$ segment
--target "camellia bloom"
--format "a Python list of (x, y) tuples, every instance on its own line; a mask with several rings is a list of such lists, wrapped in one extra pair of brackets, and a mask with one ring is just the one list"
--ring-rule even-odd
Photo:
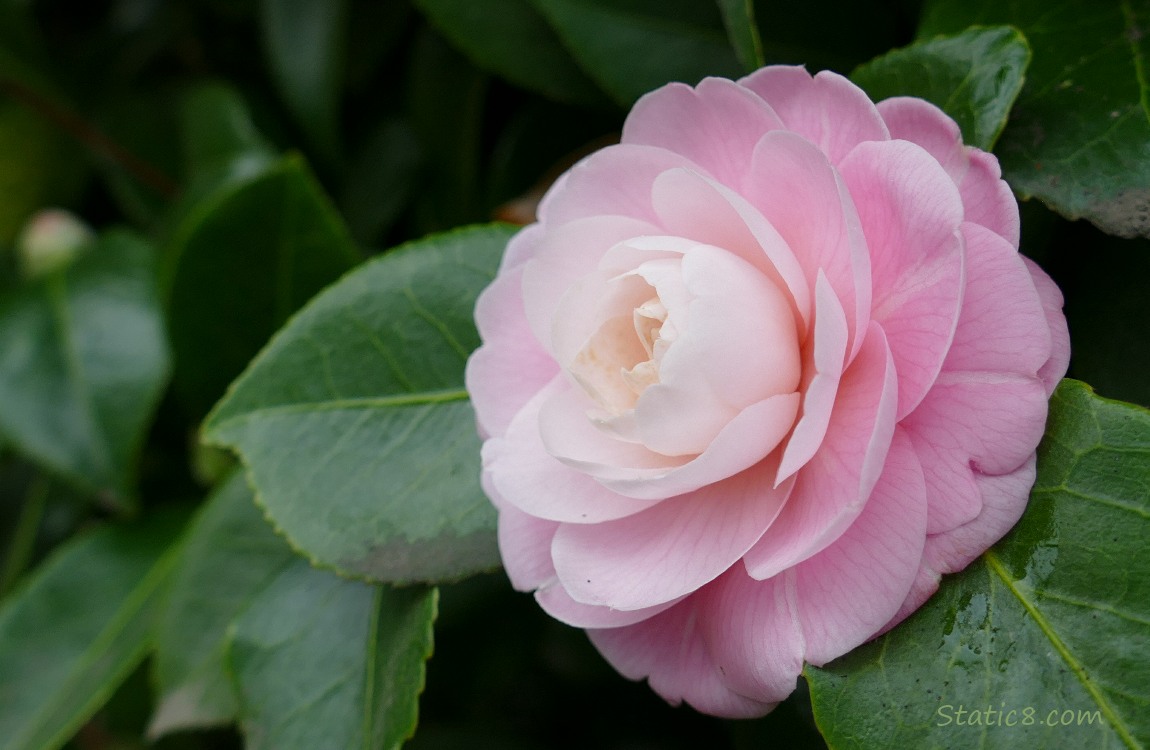
[(598, 650), (626, 677), (648, 681), (663, 698), (724, 717), (760, 716), (793, 691), (804, 661), (821, 666), (902, 620), (936, 590), (941, 574), (960, 570), (1004, 534), (1022, 514), (1035, 474), (1035, 450), (1043, 432), (1050, 393), (1067, 368), (1069, 345), (1060, 292), (1044, 273), (1018, 253), (1018, 208), (993, 156), (962, 144), (958, 126), (933, 105), (910, 97), (874, 103), (845, 77), (790, 67), (767, 67), (737, 82), (708, 78), (695, 87), (670, 84), (640, 99), (626, 121), (621, 143), (588, 156), (557, 181), (539, 206), (539, 220), (513, 237), (496, 279), (480, 298), (476, 314), (483, 345), (468, 362), (467, 382), (483, 437), (483, 485), (499, 512), (499, 543), (508, 576), (554, 617), (587, 630)]

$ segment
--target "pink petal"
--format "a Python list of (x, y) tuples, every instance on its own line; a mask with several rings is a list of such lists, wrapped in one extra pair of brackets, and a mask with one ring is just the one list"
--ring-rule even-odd
[(651, 186), (657, 176), (668, 169), (681, 168), (698, 168), (689, 159), (666, 149), (632, 144), (617, 144), (599, 150), (580, 161), (552, 186), (539, 206), (539, 220), (548, 230), (577, 219), (604, 216), (625, 216), (652, 223), (656, 220), (650, 201)]
[(1043, 270), (1028, 258), (1022, 257), (1029, 271), (1040, 298), (1051, 336), (1051, 355), (1039, 370), (1038, 375), (1045, 385), (1048, 397), (1052, 393), (1067, 370), (1070, 357), (1070, 342), (1066, 318), (1062, 311), (1063, 305), (1063, 297), (1058, 287)]
[(759, 95), (774, 109), (786, 127), (814, 143), (837, 165), (857, 144), (868, 141), (886, 141), (889, 137), (885, 123), (868, 96), (846, 78), (828, 71), (822, 71), (812, 78), (803, 67), (767, 66), (738, 81)]
[(1007, 184), (1002, 180), (997, 160), (993, 156), (975, 148), (962, 146), (962, 134), (956, 123), (940, 109), (924, 100), (907, 97), (896, 97), (879, 103), (877, 107), (890, 130), (891, 138), (911, 141), (923, 147), (940, 163), (960, 190), (964, 205), (966, 220), (983, 226), (1000, 235), (1017, 250), (1019, 242), (1019, 221), (1017, 203)]
[(803, 381), (799, 389), (803, 395), (802, 414), (786, 444), (781, 460), (778, 481), (788, 478), (804, 466), (814, 455), (824, 439), (831, 416), (844, 366), (848, 336), (847, 322), (842, 307), (820, 269), (815, 285), (815, 313), (813, 333), (804, 349)]
[(1000, 167), (996, 156), (968, 146), (966, 152), (970, 165), (959, 187), (965, 208), (965, 219), (981, 225), (1004, 237), (1015, 249), (1019, 246), (1020, 222), (1017, 202), (1009, 186), (1001, 177)]
[(927, 534), (935, 534), (945, 532), (970, 521), (978, 515), (982, 507), (981, 494), (975, 481), (969, 455), (959, 447), (951, 445), (938, 445), (920, 437), (914, 432), (908, 430), (924, 472), (928, 509)]
[(522, 512), (510, 504), (505, 503), (499, 508), (498, 525), (498, 540), (503, 566), (514, 588), (521, 591), (531, 591), (554, 579), (555, 573), (550, 554), (551, 543), (559, 524), (555, 522), (539, 519)]
[(748, 718), (766, 715), (776, 703), (765, 703), (738, 694), (730, 690), (715, 665), (699, 633), (700, 608), (691, 597), (665, 612), (630, 627), (588, 630), (592, 642), (608, 662), (627, 678), (634, 680), (648, 679), (652, 689), (671, 704), (678, 705), (684, 701), (703, 713), (731, 718)]
[(622, 496), (606, 488), (592, 477), (566, 466), (547, 452), (539, 435), (539, 416), (543, 404), (560, 389), (569, 387), (562, 376), (557, 376), (551, 383), (534, 396), (512, 421), (505, 436), (488, 439), (482, 449), (484, 469), (490, 475), (490, 483), (505, 502), (532, 516), (547, 520), (578, 524), (593, 524), (624, 517), (653, 506), (659, 500), (638, 500)]
[(1048, 407), (1043, 383), (1036, 377), (1005, 373), (944, 372), (918, 408), (901, 423), (916, 441), (924, 441), (950, 452), (983, 473), (1001, 474), (1013, 471), (1033, 454), (1043, 434)]
[(501, 259), (499, 274), (507, 272), (520, 266), (537, 253), (539, 245), (545, 234), (541, 224), (535, 223), (522, 228), (510, 239)]
[(796, 589), (798, 593), (798, 618), (802, 625), (808, 663), (821, 665), (844, 654), (872, 637), (897, 611), (909, 592), (918, 570), (924, 544), (927, 512), (923, 474), (908, 437), (897, 428), (883, 471), (862, 512), (850, 527), (829, 547), (796, 567)]
[(524, 313), (521, 293), (522, 269), (516, 268), (501, 273), (479, 296), (476, 306), (475, 317), (484, 344), (471, 355), (466, 366), (465, 383), (477, 416), (480, 431), (484, 436), (501, 435), (506, 431), (512, 419), (531, 397), (552, 379), (558, 370), (556, 363), (533, 336)]
[(556, 619), (574, 627), (585, 628), (607, 628), (624, 627), (638, 623), (670, 608), (683, 599), (677, 599), (657, 606), (635, 610), (616, 610), (608, 607), (584, 604), (573, 600), (555, 577), (541, 586), (535, 593), (536, 600), (544, 611)]
[(628, 610), (658, 605), (692, 592), (722, 574), (752, 546), (775, 517), (791, 488), (791, 482), (772, 488), (776, 466), (768, 460), (734, 476), (685, 495), (668, 499), (645, 511), (623, 519), (591, 525), (564, 524), (559, 528), (551, 550), (558, 577), (572, 598), (581, 602)]
[(911, 97), (894, 97), (879, 102), (876, 106), (887, 126), (892, 139), (911, 141), (920, 146), (936, 159), (947, 172), (956, 185), (960, 184), (970, 166), (963, 144), (961, 131), (956, 122), (935, 105), (919, 98)]
[(728, 687), (737, 693), (767, 703), (782, 701), (795, 689), (798, 676), (802, 669), (805, 646), (798, 610), (798, 597), (794, 571), (787, 571), (766, 581), (757, 581), (749, 577), (742, 566), (735, 565), (721, 577), (696, 594), (700, 608), (699, 626), (713, 660)]
[(961, 226), (965, 241), (967, 278), (963, 304), (953, 342), (945, 361), (944, 370), (1011, 372), (1032, 375), (1048, 360), (1051, 348), (1049, 328), (1034, 282), (1021, 256), (1006, 240), (980, 225), (967, 222)]
[(860, 144), (839, 166), (855, 201), (871, 253), (874, 291), (872, 318), (883, 324), (898, 373), (898, 419), (902, 419), (922, 400), (940, 370), (952, 340), (961, 305), (964, 282), (964, 255), (959, 227), (963, 218), (963, 207), (955, 186), (937, 162), (919, 146), (903, 141)]
[(606, 215), (575, 220), (548, 231), (540, 241), (535, 255), (524, 264), (523, 279), (523, 304), (526, 318), (536, 338), (549, 352), (553, 352), (552, 329), (557, 309), (568, 290), (583, 278), (597, 271), (601, 259), (614, 245), (636, 237), (660, 232), (650, 224), (627, 217)]
[(789, 292), (800, 336), (804, 336), (810, 317), (810, 290), (798, 261), (785, 241), (757, 209), (738, 193), (697, 173), (686, 170), (671, 170), (659, 176), (653, 187), (653, 203), (661, 223), (668, 233), (723, 248), (747, 261), (780, 289)]
[(871, 303), (870, 263), (867, 246), (853, 201), (842, 180), (825, 155), (809, 142), (792, 132), (770, 132), (760, 140), (754, 152), (751, 169), (742, 191), (782, 237), (802, 266), (808, 288), (814, 288), (818, 274), (824, 274), (846, 313), (851, 357), (857, 352), (869, 322)]
[(623, 127), (622, 143), (660, 147), (685, 156), (717, 180), (736, 188), (746, 173), (755, 144), (765, 132), (783, 127), (781, 121), (769, 106), (751, 92), (727, 79), (706, 78), (694, 88), (680, 83), (672, 83), (645, 95), (634, 105)]
[(983, 509), (977, 518), (952, 531), (927, 537), (922, 561), (915, 582), (898, 612), (883, 628), (884, 632), (895, 626), (915, 611), (937, 590), (941, 574), (959, 572), (1005, 535), (1017, 522), (1024, 511), (1036, 475), (1036, 460), (1032, 457), (1012, 473), (996, 476), (976, 474), (976, 479), (983, 496)]
[(748, 574), (759, 580), (767, 579), (814, 555), (831, 544), (859, 514), (880, 476), (894, 430), (894, 411), (897, 400), (897, 383), (891, 354), (880, 326), (873, 322), (858, 356), (844, 374), (824, 442), (812, 459), (796, 476), (795, 488), (779, 516), (744, 559)]

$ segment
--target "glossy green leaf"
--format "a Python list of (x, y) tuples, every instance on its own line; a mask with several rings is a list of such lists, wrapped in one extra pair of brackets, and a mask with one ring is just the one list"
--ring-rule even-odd
[(555, 33), (529, 0), (488, 0), (484, 2), (469, 0), (417, 0), (417, 4), (443, 34), (479, 66), (516, 84), (558, 101), (577, 104), (595, 104), (605, 101), (603, 95), (564, 49)]
[(1095, 396), (1082, 382), (1066, 380), (1054, 394), (1046, 438), (1040, 447), (1038, 476), (1027, 511), (1012, 533), (963, 572), (944, 581), (938, 593), (918, 612), (887, 635), (822, 668), (807, 668), (817, 723), (833, 748), (1001, 748), (1006, 747), (1141, 748), (1150, 740), (1150, 546), (1150, 411)]
[(755, 18), (755, 9), (753, 0), (718, 0), (729, 39), (740, 62), (747, 71), (752, 71), (766, 64), (763, 49)]
[(203, 415), (285, 319), (324, 286), (356, 264), (359, 255), (340, 219), (302, 161), (290, 156), (250, 179), (228, 183), (202, 201), (183, 220), (169, 245), (167, 273), (169, 327), (175, 361), (175, 386), (194, 415)]
[(986, 150), (991, 149), (1006, 123), (1011, 107), (1023, 86), (1024, 75), (1031, 56), (1026, 40), (1017, 30), (1009, 27), (972, 28), (957, 35), (936, 37), (886, 54), (856, 69), (850, 77), (876, 101), (894, 96), (917, 96), (938, 105), (960, 125), (965, 143)]
[(340, 86), (343, 70), (344, 41), (348, 0), (326, 0), (322, 2), (307, 0), (260, 0), (261, 24), (268, 63), (281, 94), (304, 130), (326, 160), (338, 159), (340, 150), (339, 117)]
[(703, 3), (670, 3), (639, 0), (623, 3), (600, 0), (531, 0), (547, 19), (576, 59), (593, 79), (621, 105), (628, 107), (641, 95), (670, 81), (680, 81), (693, 85), (707, 75), (738, 77), (742, 68), (724, 33), (716, 6), (707, 7), (713, 18), (699, 11)]
[(466, 359), (479, 342), (471, 315), (477, 294), (490, 281), (512, 229), (498, 226), (468, 228), (416, 242), (369, 262), (328, 289), (291, 320), (232, 387), (205, 423), (205, 439), (237, 449), (250, 472), (261, 506), (292, 543), (319, 564), (354, 576), (399, 583), (452, 579), (497, 566), (494, 511), (479, 487), (479, 440), (462, 378)]
[(281, 573), (253, 602), (232, 628), (229, 656), (242, 707), (242, 725), (248, 750), (312, 750), (323, 747), (390, 750), (399, 747), (414, 731), (418, 715), (418, 698), (424, 686), (424, 663), (431, 653), (437, 594), (434, 588), (414, 587), (395, 589), (349, 581), (310, 567), (301, 559)]
[(1006, 178), (1019, 195), (1036, 197), (1069, 218), (1085, 217), (1107, 232), (1125, 236), (1150, 236), (1150, 161), (1145, 157), (1150, 145), (1150, 86), (1146, 73), (1146, 60), (1150, 50), (1150, 36), (1144, 32), (1150, 22), (1150, 5), (1144, 2), (1083, 2), (1071, 0), (933, 0), (925, 8), (920, 37), (957, 32), (972, 24), (1012, 24), (1024, 33), (1034, 51), (1026, 83), (996, 149)]
[(127, 233), (110, 233), (65, 272), (53, 274), (11, 295), (0, 306), (0, 433), (25, 455), (89, 491), (100, 493), (106, 502), (123, 507), (129, 505), (134, 494), (137, 454), (168, 376), (168, 352), (157, 294), (152, 248)]
[(0, 733), (5, 750), (51, 750), (63, 745), (146, 656), (162, 589), (176, 556), (168, 549), (179, 528), (179, 517), (166, 515), (128, 527), (106, 527), (74, 540), (51, 557), (38, 572), (0, 606)]
[(226, 724), (236, 719), (238, 707), (225, 667), (226, 631), (234, 619), (247, 607), (253, 597), (296, 557), (285, 542), (276, 535), (255, 504), (243, 472), (238, 470), (215, 491), (186, 533), (180, 557), (173, 571), (165, 604), (157, 624), (153, 675), (159, 698), (149, 731), (153, 737), (178, 729)]

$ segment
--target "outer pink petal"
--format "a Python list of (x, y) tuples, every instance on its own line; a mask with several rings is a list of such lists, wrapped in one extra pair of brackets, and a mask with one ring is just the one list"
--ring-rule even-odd
[(475, 317), (484, 344), (472, 354), (467, 363), (465, 377), (466, 386), (476, 413), (481, 435), (503, 435), (514, 416), (532, 396), (551, 380), (559, 367), (533, 336), (524, 313), (521, 293), (522, 269), (516, 268), (501, 273), (484, 291), (477, 301)]
[(650, 203), (651, 185), (660, 173), (673, 168), (698, 168), (689, 159), (666, 149), (632, 144), (618, 144), (601, 149), (580, 161), (552, 186), (539, 206), (539, 219), (549, 230), (575, 219), (609, 215), (626, 216), (649, 222), (656, 219)]
[(963, 147), (960, 128), (950, 117), (934, 105), (917, 98), (897, 97), (879, 103), (877, 107), (890, 129), (891, 138), (908, 140), (921, 146), (939, 161), (959, 188), (964, 204), (966, 220), (979, 224), (1002, 236), (1017, 250), (1019, 242), (1019, 221), (1017, 203), (1007, 184), (1002, 180), (997, 160), (991, 155), (972, 147)]
[(881, 476), (859, 517), (832, 545), (795, 568), (799, 618), (806, 644), (806, 661), (821, 666), (873, 637), (893, 617), (908, 594), (919, 567), (925, 538), (927, 512), (923, 474), (908, 437), (897, 429)]
[(514, 588), (521, 591), (531, 591), (554, 579), (555, 573), (550, 554), (551, 543), (559, 524), (530, 516), (505, 502), (499, 509), (498, 530), (498, 539), (503, 566)]
[(1038, 373), (1045, 385), (1048, 397), (1052, 393), (1067, 370), (1070, 357), (1070, 341), (1066, 318), (1062, 311), (1063, 305), (1063, 298), (1059, 289), (1049, 276), (1032, 261), (1024, 256), (1023, 260), (1030, 273), (1040, 298), (1051, 335), (1051, 354)]
[(848, 320), (850, 357), (857, 352), (869, 323), (871, 303), (871, 276), (868, 250), (854, 202), (841, 178), (823, 153), (808, 141), (791, 132), (779, 131), (765, 134), (755, 149), (751, 168), (742, 191), (788, 244), (802, 268), (809, 288), (814, 288), (819, 275), (823, 273), (841, 304)]
[(826, 548), (857, 518), (880, 476), (894, 430), (897, 384), (893, 361), (880, 325), (873, 322), (859, 354), (844, 375), (824, 442), (813, 458), (796, 476), (795, 488), (779, 516), (759, 541), (744, 557), (748, 574), (760, 580), (774, 576)]
[(963, 208), (955, 186), (937, 162), (919, 146), (903, 141), (860, 144), (839, 166), (858, 209), (871, 254), (874, 290), (872, 318), (881, 323), (888, 338), (898, 373), (899, 420), (909, 413), (925, 395), (940, 370), (952, 340), (961, 305), (964, 282), (964, 255), (959, 227), (963, 219)]
[(787, 128), (801, 135), (815, 144), (836, 164), (858, 144), (867, 141), (883, 141), (890, 138), (885, 123), (868, 96), (858, 87), (842, 76), (824, 70), (812, 78), (803, 67), (767, 66), (740, 80), (741, 84), (758, 94), (775, 110)]
[(883, 630), (889, 630), (915, 611), (937, 590), (941, 575), (960, 571), (1005, 535), (1017, 522), (1024, 511), (1036, 475), (1036, 460), (1032, 457), (1012, 473), (995, 476), (976, 474), (976, 479), (983, 496), (983, 508), (978, 517), (966, 524), (949, 532), (927, 537), (922, 562), (912, 588), (900, 609)]
[(842, 307), (821, 270), (815, 283), (815, 308), (814, 327), (803, 352), (803, 380), (800, 386), (802, 397), (802, 413), (783, 451), (777, 482), (788, 478), (804, 466), (815, 454), (825, 437), (838, 391), (841, 376), (845, 365), (847, 344), (849, 336), (847, 322)]
[(962, 225), (967, 257), (967, 283), (958, 324), (952, 345), (944, 364), (944, 370), (1011, 372), (1034, 375), (1049, 358), (1052, 346), (1049, 326), (1033, 280), (1021, 256), (1006, 240), (980, 225), (967, 222)]
[(811, 294), (802, 267), (786, 242), (760, 212), (738, 193), (700, 174), (686, 170), (673, 170), (658, 176), (653, 189), (653, 203), (661, 223), (668, 233), (724, 248), (750, 263), (782, 290), (789, 292), (793, 302), (793, 309), (800, 336), (804, 336), (811, 316)]
[(606, 488), (590, 476), (564, 465), (547, 452), (539, 435), (539, 415), (543, 404), (559, 389), (568, 387), (562, 376), (558, 376), (543, 389), (515, 416), (504, 437), (491, 438), (484, 443), (482, 451), (484, 468), (490, 478), (490, 483), (505, 502), (528, 514), (542, 519), (579, 524), (592, 524), (624, 517), (651, 507), (658, 500), (639, 500), (622, 496)]
[(765, 581), (757, 581), (749, 577), (742, 566), (737, 565), (697, 594), (700, 610), (699, 625), (710, 653), (726, 685), (735, 692), (768, 703), (782, 701), (795, 689), (797, 678), (802, 669), (805, 647), (798, 609), (798, 595), (794, 572), (788, 571)]
[(775, 517), (791, 489), (791, 481), (772, 489), (776, 466), (766, 461), (727, 479), (682, 496), (668, 499), (645, 511), (620, 520), (591, 525), (562, 524), (552, 545), (552, 555), (559, 578), (568, 592), (576, 601), (627, 610), (655, 606), (690, 593), (722, 574), (752, 546)]
[(648, 679), (652, 689), (670, 703), (676, 706), (685, 701), (697, 710), (713, 715), (731, 718), (747, 718), (761, 716), (769, 712), (775, 705), (745, 697), (730, 690), (715, 665), (699, 632), (700, 608), (691, 597), (665, 612), (632, 626), (588, 631), (591, 640), (605, 658), (624, 676), (633, 680)]
[(919, 437), (916, 432), (907, 432), (914, 436), (912, 441), (924, 471), (928, 509), (927, 534), (935, 534), (951, 530), (977, 517), (982, 507), (982, 498), (974, 477), (969, 455), (959, 446), (952, 444), (940, 445)]
[(962, 456), (979, 472), (994, 474), (1012, 472), (1032, 455), (1043, 434), (1048, 407), (1043, 383), (1035, 377), (1006, 373), (986, 373), (946, 372), (941, 375), (935, 386), (913, 414), (901, 423), (917, 441), (924, 441)]
[(541, 586), (535, 593), (536, 600), (544, 611), (554, 618), (574, 627), (585, 628), (609, 628), (629, 626), (647, 619), (670, 608), (682, 599), (673, 600), (663, 604), (644, 609), (623, 611), (601, 606), (584, 604), (573, 600), (555, 577)]
[(747, 170), (754, 145), (765, 132), (783, 127), (781, 121), (769, 106), (751, 92), (727, 79), (706, 78), (694, 88), (680, 83), (672, 83), (645, 95), (636, 102), (623, 127), (622, 143), (660, 147), (685, 156), (717, 180), (733, 187), (738, 186)]
[(659, 232), (653, 225), (624, 216), (604, 215), (575, 220), (548, 231), (540, 241), (534, 255), (524, 264), (522, 288), (525, 316), (536, 338), (546, 350), (553, 353), (552, 328), (556, 312), (565, 293), (581, 279), (597, 270), (601, 259), (613, 246), (628, 239)]

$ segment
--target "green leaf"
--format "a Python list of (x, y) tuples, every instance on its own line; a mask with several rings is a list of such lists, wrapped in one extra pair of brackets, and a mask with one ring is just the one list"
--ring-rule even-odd
[(397, 589), (344, 580), (330, 573), (312, 569), (302, 559), (281, 573), (253, 602), (232, 628), (229, 655), (243, 710), (242, 724), (248, 750), (313, 750), (320, 747), (385, 749), (398, 748), (414, 732), (418, 715), (418, 697), (424, 687), (424, 664), (432, 649), (432, 627), (436, 612), (437, 592), (434, 588), (416, 587)]
[(359, 261), (357, 251), (339, 217), (300, 158), (288, 157), (250, 179), (227, 183), (192, 210), (177, 229), (168, 248), (168, 293), (169, 327), (175, 362), (175, 387), (195, 416), (204, 414), (286, 318), (324, 286), (334, 280)]
[(105, 234), (96, 247), (63, 273), (54, 274), (17, 292), (0, 304), (0, 432), (22, 453), (87, 490), (101, 493), (106, 501), (122, 508), (129, 507), (134, 493), (137, 454), (168, 376), (168, 353), (156, 288), (152, 249), (128, 233)]
[(623, 3), (608, 3), (601, 0), (532, 0), (551, 24), (576, 59), (596, 82), (622, 106), (628, 107), (641, 95), (670, 81), (680, 81), (693, 85), (707, 75), (738, 77), (742, 68), (720, 25), (705, 24), (699, 13), (680, 3), (666, 3), (641, 0)]
[(171, 577), (168, 594), (157, 624), (154, 681), (160, 697), (148, 733), (154, 737), (174, 730), (231, 723), (238, 716), (238, 706), (225, 667), (226, 630), (250, 600), (296, 557), (283, 540), (277, 537), (256, 506), (242, 470), (237, 471), (214, 492), (187, 531), (179, 559)]
[(268, 64), (283, 98), (320, 153), (328, 161), (338, 159), (340, 150), (339, 117), (340, 86), (344, 62), (344, 38), (347, 14), (347, 0), (327, 0), (320, 2), (305, 0), (260, 0), (260, 18)]
[(6, 750), (51, 750), (64, 744), (146, 656), (161, 592), (176, 556), (167, 549), (179, 528), (178, 517), (165, 514), (134, 526), (103, 528), (71, 542), (56, 553), (0, 609), (0, 733)]
[(416, 185), (415, 180), (420, 164), (420, 150), (418, 142), (408, 123), (397, 119), (389, 119), (384, 121), (355, 157), (350, 165), (340, 203), (349, 228), (356, 239), (365, 244), (375, 243), (398, 220)]
[(986, 150), (991, 149), (1006, 123), (1011, 107), (1023, 86), (1024, 75), (1031, 56), (1026, 40), (1018, 30), (1009, 27), (971, 28), (954, 36), (942, 36), (893, 51), (857, 68), (850, 77), (876, 101), (895, 96), (913, 96), (925, 99), (939, 106), (960, 125), (965, 143)]
[(924, 11), (920, 37), (959, 31), (972, 24), (1012, 24), (1024, 33), (1034, 51), (1025, 86), (996, 149), (1007, 181), (1023, 197), (1036, 197), (1070, 219), (1086, 218), (1104, 230), (1125, 237), (1150, 236), (1150, 161), (1145, 156), (1150, 146), (1150, 85), (1146, 75), (1150, 38), (1144, 30), (1150, 22), (1150, 8), (1143, 2), (1084, 2), (1036, 0), (933, 0)]
[(212, 173), (240, 161), (249, 161), (263, 166), (273, 154), (273, 150), (253, 124), (246, 104), (240, 94), (233, 87), (218, 83), (204, 83), (195, 86), (185, 93), (181, 101), (181, 130), (187, 173), (194, 177)]
[(718, 0), (729, 39), (740, 62), (747, 71), (753, 71), (766, 64), (763, 49), (755, 18), (754, 0)]
[(439, 30), (480, 67), (525, 88), (535, 91), (555, 100), (575, 104), (598, 104), (605, 101), (603, 95), (563, 48), (558, 37), (529, 0), (488, 0), (478, 3), (471, 0), (416, 0), (417, 4)]
[(1012, 533), (963, 572), (945, 580), (938, 593), (907, 621), (883, 637), (820, 669), (807, 667), (816, 719), (830, 745), (836, 748), (1146, 747), (1150, 736), (1150, 546), (1150, 411), (1095, 396), (1083, 383), (1067, 380), (1054, 393), (1046, 437), (1040, 448), (1038, 476), (1027, 511)]
[(321, 565), (354, 576), (397, 583), (453, 579), (499, 565), (495, 539), (495, 513), (479, 488), (479, 442), (463, 381), (465, 360), (479, 342), (472, 318), (476, 295), (491, 279), (512, 229), (493, 226), (470, 228), (416, 242), (367, 263), (325, 291), (293, 318), (236, 382), (205, 423), (205, 440), (237, 449), (249, 470), (261, 505), (291, 543)]

